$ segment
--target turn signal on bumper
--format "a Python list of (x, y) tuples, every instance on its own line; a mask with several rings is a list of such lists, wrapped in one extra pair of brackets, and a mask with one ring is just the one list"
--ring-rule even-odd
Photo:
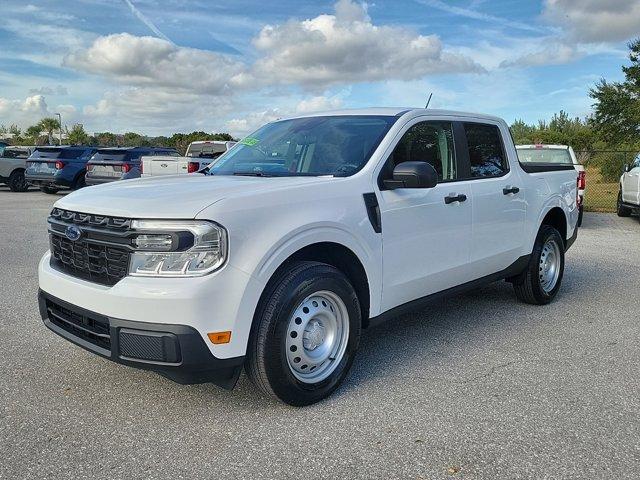
[(207, 333), (208, 337), (213, 344), (225, 344), (230, 342), (231, 335), (231, 331), (224, 331), (222, 332), (217, 332)]

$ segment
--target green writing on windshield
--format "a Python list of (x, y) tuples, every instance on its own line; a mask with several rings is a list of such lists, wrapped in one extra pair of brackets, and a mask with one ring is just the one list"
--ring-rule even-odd
[(259, 140), (255, 138), (251, 137), (247, 137), (240, 141), (240, 145), (241, 144), (249, 146), (254, 146), (258, 144), (259, 142)]

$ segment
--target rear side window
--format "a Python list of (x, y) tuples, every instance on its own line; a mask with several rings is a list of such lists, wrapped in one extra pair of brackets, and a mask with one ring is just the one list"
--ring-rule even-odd
[(494, 125), (475, 123), (465, 123), (464, 126), (467, 139), (471, 173), (471, 177), (476, 178), (501, 176), (507, 172), (509, 168), (507, 159), (504, 150), (501, 135), (498, 127)]
[(436, 171), (440, 181), (456, 180), (457, 175), (452, 126), (451, 122), (429, 121), (415, 124), (405, 133), (395, 148), (391, 156), (391, 162), (389, 162), (387, 176), (391, 177), (394, 167), (401, 163), (409, 161), (419, 161), (426, 162), (432, 165)]

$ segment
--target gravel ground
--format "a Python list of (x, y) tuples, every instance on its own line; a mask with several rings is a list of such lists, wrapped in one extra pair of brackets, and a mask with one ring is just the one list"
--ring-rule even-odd
[(638, 478), (640, 474), (640, 280), (640, 225), (637, 218), (620, 219), (607, 214), (586, 214), (578, 240), (568, 254), (563, 288), (553, 304), (541, 308), (517, 303), (510, 285), (503, 282), (436, 303), (424, 311), (400, 317), (364, 334), (361, 351), (344, 386), (328, 400), (303, 410), (285, 406), (259, 396), (244, 375), (232, 393), (209, 385), (181, 386), (156, 375), (108, 362), (55, 336), (42, 325), (36, 305), (37, 261), (47, 247), (46, 216), (57, 197), (35, 191), (15, 195), (0, 186), (0, 478), (245, 478), (249, 479), (318, 478), (416, 479), (425, 478)]

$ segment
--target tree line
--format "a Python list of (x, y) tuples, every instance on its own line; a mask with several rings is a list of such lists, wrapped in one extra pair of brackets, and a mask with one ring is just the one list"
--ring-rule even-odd
[[(630, 65), (622, 66), (624, 81), (612, 82), (602, 79), (588, 92), (593, 101), (593, 112), (585, 118), (571, 117), (564, 111), (554, 114), (549, 121), (542, 120), (530, 125), (518, 119), (510, 127), (516, 144), (558, 144), (571, 145), (579, 154), (580, 162), (600, 168), (604, 181), (616, 181), (625, 163), (629, 163), (640, 149), (640, 37), (628, 44)], [(102, 146), (154, 146), (175, 148), (183, 154), (190, 142), (198, 140), (234, 140), (229, 133), (208, 133), (200, 131), (188, 133), (176, 133), (169, 137), (163, 136), (151, 137), (133, 132), (122, 134), (105, 132), (88, 135), (82, 125), (75, 125), (70, 129), (65, 129), (66, 143)], [(10, 143), (25, 145), (56, 144), (55, 133), (61, 128), (56, 118), (45, 118), (36, 124), (23, 131), (16, 125), (0, 126), (0, 139), (10, 137)]]

